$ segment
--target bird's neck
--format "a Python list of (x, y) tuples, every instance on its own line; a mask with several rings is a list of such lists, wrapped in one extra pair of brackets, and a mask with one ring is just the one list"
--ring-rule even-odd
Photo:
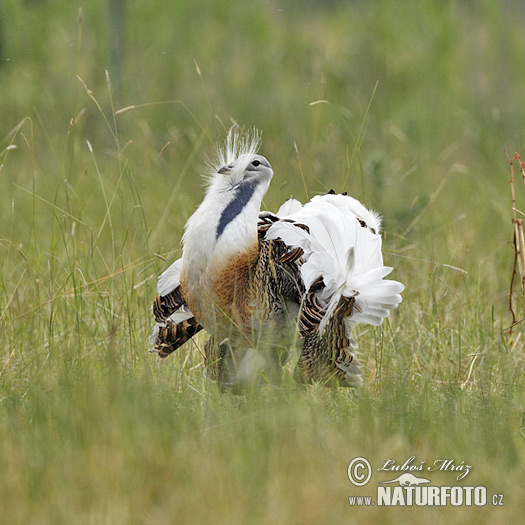
[(188, 221), (183, 239), (183, 263), (181, 280), (190, 295), (212, 295), (212, 287), (217, 275), (222, 273), (232, 262), (246, 256), (246, 264), (251, 266), (255, 263), (258, 250), (257, 224), (262, 198), (267, 188), (257, 186), (251, 191), (245, 202), (237, 200), (238, 194), (222, 194), (216, 195), (208, 193), (198, 209)]

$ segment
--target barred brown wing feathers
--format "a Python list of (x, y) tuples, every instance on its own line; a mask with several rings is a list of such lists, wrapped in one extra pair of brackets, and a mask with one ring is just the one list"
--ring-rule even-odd
[(325, 309), (320, 304), (314, 292), (308, 292), (305, 297), (299, 319), (299, 329), (302, 336), (305, 338), (319, 330), (319, 325), (325, 313)]
[(261, 212), (259, 216), (257, 227), (258, 227), (258, 236), (259, 240), (264, 239), (265, 234), (274, 222), (278, 221), (279, 217), (269, 212)]
[(322, 334), (318, 327), (325, 313), (325, 309), (321, 306), (314, 293), (310, 292), (305, 297), (299, 320), (299, 328), (304, 339), (302, 349), (294, 376), (296, 380), (302, 383), (320, 382), (327, 385), (336, 384), (345, 384), (354, 386), (360, 383), (359, 363), (353, 350), (354, 343), (348, 336), (345, 324), (345, 319), (351, 316), (356, 306), (354, 297), (342, 297), (334, 311), (328, 320)]
[(177, 349), (202, 329), (200, 325), (194, 317), (188, 319), (175, 324), (171, 319), (167, 319), (164, 324), (159, 326), (157, 340), (154, 345), (153, 351), (157, 351), (160, 357), (164, 358)]
[(304, 250), (299, 247), (295, 247), (297, 248), (292, 249), (280, 257), (279, 262), (282, 263), (293, 263), (299, 260), (304, 254)]
[(164, 296), (158, 295), (155, 300), (153, 306), (153, 313), (156, 322), (161, 323), (165, 321), (176, 311), (182, 306), (186, 304), (186, 302), (181, 291), (180, 286), (178, 286), (171, 292)]
[[(173, 291), (164, 296), (158, 295), (153, 304), (153, 312), (155, 320), (158, 324), (158, 331), (153, 346), (153, 352), (158, 352), (160, 357), (166, 357), (178, 348), (202, 329), (202, 327), (192, 315), (179, 286), (177, 286)], [(174, 322), (170, 317), (177, 312), (190, 314), (187, 318), (178, 322)]]
[(300, 304), (304, 290), (304, 286), (298, 264), (297, 264), (303, 254), (302, 249), (293, 249), (289, 247), (280, 239), (268, 241), (260, 241), (260, 253), (266, 252), (266, 260), (260, 269), (261, 273), (267, 284), (267, 289), (272, 295), (276, 299), (280, 302), (284, 299), (293, 301)]

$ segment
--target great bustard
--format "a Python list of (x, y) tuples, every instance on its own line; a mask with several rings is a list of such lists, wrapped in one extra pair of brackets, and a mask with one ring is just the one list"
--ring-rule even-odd
[(352, 336), (352, 325), (362, 322), (378, 326), (400, 302), (403, 285), (396, 281), (382, 279), (393, 270), (382, 265), (380, 218), (352, 197), (332, 193), (314, 197), (305, 205), (294, 199), (287, 200), (276, 214), (260, 211), (261, 203), (274, 173), (267, 159), (257, 153), (260, 141), (257, 134), (244, 135), (230, 129), (225, 147), (219, 150), (218, 161), (212, 168), (205, 198), (185, 226), (182, 256), (159, 277), (156, 299), (153, 306), (156, 325), (152, 336), (153, 350), (166, 357), (203, 328), (211, 335), (205, 346), (205, 369), (207, 377), (218, 382), (221, 389), (234, 389), (254, 383), (263, 376), (273, 382), (279, 381), (282, 366), (289, 357), (290, 347), (296, 344), (300, 351), (293, 378), (302, 383), (316, 382), (354, 386), (361, 384), (356, 342)]

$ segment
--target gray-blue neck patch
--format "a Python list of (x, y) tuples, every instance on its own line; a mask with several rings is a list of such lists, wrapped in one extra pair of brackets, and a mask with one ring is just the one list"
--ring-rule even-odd
[(233, 199), (224, 210), (220, 218), (217, 228), (216, 235), (216, 239), (219, 239), (227, 225), (239, 215), (251, 198), (256, 187), (256, 183), (252, 181), (247, 181), (240, 184), (237, 189)]

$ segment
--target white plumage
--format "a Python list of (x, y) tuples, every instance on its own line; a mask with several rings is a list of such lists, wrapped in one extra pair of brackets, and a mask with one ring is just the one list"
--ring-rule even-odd
[(166, 270), (159, 276), (157, 286), (157, 293), (162, 296), (166, 296), (168, 294), (180, 285), (180, 276), (182, 265), (182, 258), (177, 260)]
[(218, 163), (211, 167), (208, 188), (203, 202), (188, 221), (183, 238), (183, 256), (160, 276), (154, 310), (157, 323), (152, 338), (155, 350), (165, 357), (202, 328), (212, 335), (206, 346), (206, 363), (208, 374), (224, 388), (236, 388), (256, 381), (262, 375), (278, 381), (281, 366), (288, 356), (288, 348), (299, 335), (299, 360), (295, 376), (302, 382), (317, 381), (352, 385), (359, 384), (359, 367), (355, 352), (356, 344), (351, 334), (352, 325), (360, 322), (378, 326), (401, 301), (402, 284), (385, 278), (393, 269), (383, 265), (379, 216), (350, 196), (330, 194), (315, 197), (305, 205), (294, 199), (287, 200), (275, 215), (260, 211), (261, 202), (274, 174), (269, 162), (257, 153), (259, 137), (230, 131), (225, 148), (219, 151)]
[[(349, 196), (329, 194), (315, 197), (304, 206), (294, 200), (291, 214), (279, 216), (281, 220), (273, 224), (266, 235), (267, 239), (281, 239), (289, 246), (302, 248), (304, 252), (301, 273), (306, 290), (321, 276), (326, 287), (317, 295), (327, 310), (319, 326), (321, 331), (342, 296), (355, 298), (356, 311), (352, 316), (352, 322), (357, 323), (362, 322), (374, 325), (380, 325), (389, 312), (401, 302), (401, 293), (404, 288), (398, 281), (383, 280), (394, 268), (384, 266), (381, 252), (380, 219), (376, 213), (367, 209), (355, 199)], [(296, 222), (308, 226), (309, 231), (295, 227)]]

